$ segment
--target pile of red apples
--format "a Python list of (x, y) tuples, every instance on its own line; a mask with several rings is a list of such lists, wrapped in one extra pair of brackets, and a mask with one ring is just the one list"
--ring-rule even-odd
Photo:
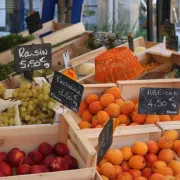
[(76, 159), (73, 156), (69, 155), (69, 151), (68, 147), (64, 144), (62, 143), (58, 143), (53, 146), (55, 147), (53, 147), (49, 144), (45, 142), (43, 142), (38, 146), (38, 150), (34, 150), (30, 152), (26, 155), (25, 152), (21, 151), (20, 149), (16, 148), (11, 149), (8, 153), (4, 152), (0, 152), (0, 177), (11, 176), (13, 175), (13, 169), (15, 169), (16, 175), (34, 174), (38, 173), (42, 173), (60, 171), (76, 169), (78, 168), (78, 163)]

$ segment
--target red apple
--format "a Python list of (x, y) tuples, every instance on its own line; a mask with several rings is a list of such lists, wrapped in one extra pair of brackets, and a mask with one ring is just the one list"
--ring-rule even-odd
[(59, 171), (68, 170), (69, 166), (68, 163), (64, 158), (60, 157), (55, 157), (50, 165), (51, 169), (54, 171)]
[(26, 155), (27, 154), (23, 151), (20, 151), (24, 154), (25, 157)]
[(19, 150), (19, 148), (13, 148), (9, 151), (18, 150)]
[(55, 143), (54, 150), (55, 155), (63, 157), (64, 156), (69, 154), (69, 150), (67, 146), (68, 145), (66, 145), (62, 143), (57, 143), (56, 145)]
[(5, 174), (2, 172), (0, 172), (0, 177), (5, 177)]
[(76, 159), (72, 156), (68, 155), (67, 155), (63, 157), (65, 158), (64, 159), (68, 162), (69, 165), (69, 169), (78, 169), (78, 163)]
[(42, 167), (44, 166), (38, 165), (33, 165), (31, 168), (31, 174), (42, 173), (46, 172), (44, 171), (46, 170)]
[(7, 153), (5, 152), (0, 152), (0, 162), (5, 162), (7, 157)]
[(16, 174), (19, 175), (23, 175), (32, 173), (31, 172), (31, 166), (25, 164), (21, 164), (16, 170)]
[(32, 159), (28, 156), (27, 155), (24, 159), (23, 163), (21, 164), (26, 164), (32, 166), (33, 164), (33, 163)]
[(22, 151), (18, 150), (10, 150), (7, 155), (7, 162), (13, 167), (18, 167), (21, 163), (22, 165), (22, 163), (24, 159), (24, 153)]
[(9, 166), (10, 165), (4, 162), (1, 162), (0, 164), (0, 168), (1, 176), (3, 172), (5, 176), (12, 176), (13, 175), (13, 171), (11, 167)]
[(44, 170), (44, 172), (51, 172), (50, 168), (45, 166), (46, 165), (41, 165)]
[(43, 163), (41, 163), (47, 167), (49, 167), (52, 162), (54, 158), (53, 156), (47, 156), (43, 161)]
[(52, 154), (53, 152), (53, 148), (50, 144), (43, 142), (45, 143), (41, 143), (38, 148), (38, 151), (42, 154), (44, 158)]
[(43, 159), (42, 155), (39, 151), (33, 150), (35, 151), (32, 151), (28, 153), (28, 158), (29, 156), (32, 160), (34, 165), (40, 165)]

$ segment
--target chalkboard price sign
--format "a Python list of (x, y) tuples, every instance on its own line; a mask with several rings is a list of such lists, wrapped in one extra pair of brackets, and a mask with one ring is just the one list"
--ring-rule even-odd
[(172, 35), (176, 35), (175, 24), (172, 23), (168, 20), (166, 20), (164, 24), (164, 29), (166, 37), (167, 36)]
[(138, 110), (139, 114), (155, 114), (162, 115), (160, 114), (169, 115), (175, 115), (179, 113), (179, 89), (175, 88), (141, 88), (140, 91), (139, 104), (139, 108)]
[(169, 49), (173, 50), (178, 52), (178, 36), (170, 35), (168, 35), (166, 39), (166, 48)]
[(102, 159), (112, 144), (113, 140), (113, 118), (111, 117), (110, 119), (104, 127), (99, 136), (98, 141), (98, 160), (97, 158), (98, 163), (99, 165), (99, 163)]
[(43, 28), (40, 17), (39, 12), (36, 12), (31, 15), (27, 17), (26, 18), (27, 30), (28, 28), (29, 34), (31, 34)]
[(36, 44), (24, 46), (17, 46), (14, 51), (15, 70), (17, 73), (21, 73), (27, 71), (42, 69), (46, 69), (51, 67), (52, 61), (51, 44), (47, 43), (49, 44)]
[(128, 42), (129, 48), (133, 53), (134, 51), (134, 43), (132, 33), (129, 33), (128, 38)]
[(83, 86), (75, 81), (74, 81), (68, 77), (58, 72), (55, 72), (54, 74), (52, 83), (51, 88), (50, 95), (52, 98), (56, 100), (63, 105), (69, 108), (73, 111), (77, 113), (78, 112), (81, 100), (84, 89), (84, 86)]

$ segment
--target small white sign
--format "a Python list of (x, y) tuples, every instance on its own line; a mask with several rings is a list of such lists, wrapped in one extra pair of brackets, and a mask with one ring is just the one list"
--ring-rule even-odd
[(68, 50), (67, 49), (65, 53), (63, 53), (65, 67), (66, 68), (70, 67), (70, 55)]

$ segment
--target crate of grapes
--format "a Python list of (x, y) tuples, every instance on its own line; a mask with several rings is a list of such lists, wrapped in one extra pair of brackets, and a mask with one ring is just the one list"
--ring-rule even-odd
[[(59, 121), (59, 116), (63, 111), (59, 103), (49, 97), (50, 88), (50, 84), (43, 82), (45, 83), (39, 84), (41, 85), (34, 83), (33, 84), (27, 83), (22, 83), (20, 87), (21, 88), (11, 89), (5, 89), (5, 88), (1, 82), (0, 86), (0, 90), (1, 88), (0, 95), (1, 99), (0, 100), (2, 102), (0, 108), (0, 113), (3, 117), (6, 116), (4, 119), (0, 117), (0, 126), (13, 126), (30, 125), (51, 124), (55, 123)], [(9, 121), (10, 119), (11, 123), (7, 121)]]

